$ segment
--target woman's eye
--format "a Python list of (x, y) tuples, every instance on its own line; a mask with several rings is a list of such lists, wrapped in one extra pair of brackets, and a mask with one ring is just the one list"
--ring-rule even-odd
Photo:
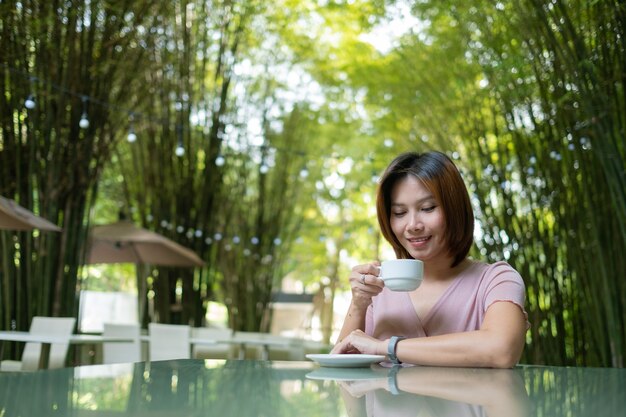
[(435, 210), (436, 206), (427, 206), (429, 207), (424, 207), (422, 210), (422, 211), (427, 212), (431, 212)]
[(402, 216), (407, 212), (395, 212), (392, 214), (396, 217), (400, 217)]

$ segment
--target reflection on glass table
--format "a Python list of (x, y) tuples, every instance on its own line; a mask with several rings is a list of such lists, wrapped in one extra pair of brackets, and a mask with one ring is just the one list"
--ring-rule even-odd
[(622, 415), (626, 407), (623, 389), (626, 385), (626, 369), (539, 367), (521, 366), (511, 370), (472, 369), (424, 367), (388, 368), (376, 365), (369, 368), (323, 368), (310, 361), (275, 362), (267, 361), (205, 361), (192, 359), (112, 365), (98, 365), (23, 373), (0, 373), (0, 417), (44, 416), (122, 417), (131, 416), (290, 416), (305, 417), (350, 416), (419, 416), (423, 417), (498, 416), (595, 417)]
[(388, 369), (378, 366), (374, 366), (370, 367), (345, 368), (335, 367), (319, 367), (306, 375), (307, 379), (320, 380), (347, 381), (352, 383), (356, 383), (356, 381), (381, 380), (382, 379), (387, 379)]
[(388, 370), (383, 378), (341, 382), (342, 395), (349, 415), (354, 416), (366, 415), (371, 416), (383, 415), (387, 416), (462, 417), (469, 416), (510, 417), (529, 417), (530, 405), (522, 374), (516, 370), (462, 368), (406, 367), (396, 366), (392, 368), (379, 368)]
[[(31, 416), (151, 416), (284, 416), (317, 417), (341, 415), (342, 405), (340, 397), (335, 393), (330, 398), (322, 400), (326, 394), (318, 392), (318, 387), (312, 384), (308, 385), (305, 375), (313, 370), (315, 364), (308, 362), (280, 362), (228, 360), (196, 360), (191, 359), (107, 365), (96, 365), (26, 373), (0, 373), (0, 416), (6, 417)], [(307, 404), (306, 410), (300, 410), (301, 404)]]
[(619, 415), (626, 409), (626, 398), (621, 394), (626, 382), (626, 369), (541, 367), (522, 366), (512, 369), (447, 368), (414, 366), (386, 368), (375, 365), (371, 370), (379, 375), (384, 368), (387, 372), (384, 377), (356, 378), (352, 379), (337, 375), (335, 381), (340, 387), (346, 410), (348, 416), (379, 416), (462, 417), (466, 416), (515, 417), (545, 416), (550, 417), (595, 417)]

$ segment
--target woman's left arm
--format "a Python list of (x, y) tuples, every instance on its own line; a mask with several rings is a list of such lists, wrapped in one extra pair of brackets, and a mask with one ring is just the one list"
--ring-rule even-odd
[[(525, 342), (526, 326), (526, 317), (520, 307), (511, 302), (499, 301), (491, 304), (486, 313), (480, 330), (427, 337), (405, 339), (399, 342), (396, 347), (396, 355), (400, 361), (413, 364), (439, 366), (478, 367), (510, 368), (516, 365), (521, 356)], [(354, 348), (362, 353), (375, 354), (387, 354), (388, 340), (377, 340), (358, 330), (353, 332), (340, 343), (332, 352), (339, 353), (346, 352)]]

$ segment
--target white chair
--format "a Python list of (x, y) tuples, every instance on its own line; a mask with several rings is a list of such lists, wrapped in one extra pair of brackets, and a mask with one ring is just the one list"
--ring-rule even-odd
[(191, 328), (187, 325), (177, 325), (153, 323), (149, 323), (149, 357), (150, 361), (177, 359), (190, 359), (190, 340)]
[(192, 338), (199, 340), (205, 341), (208, 343), (194, 343), (192, 349), (192, 357), (195, 359), (230, 359), (234, 358), (234, 352), (232, 344), (225, 342), (230, 340), (232, 336), (232, 330), (225, 328), (196, 327), (191, 329)]
[(130, 363), (142, 361), (141, 354), (140, 327), (138, 323), (134, 324), (103, 323), (103, 337), (114, 337), (128, 338), (134, 340), (131, 342), (104, 342), (103, 347), (103, 364)]
[[(50, 336), (67, 338), (68, 343), (54, 343), (50, 345), (48, 360), (48, 369), (60, 368), (64, 367), (69, 347), (69, 339), (74, 330), (76, 319), (72, 317), (46, 317), (34, 316), (31, 322), (29, 333), (36, 335)], [(33, 371), (38, 369), (40, 361), (42, 349), (41, 343), (30, 342), (25, 344), (21, 359), (21, 361), (5, 360), (0, 363), (0, 370), (5, 371)]]

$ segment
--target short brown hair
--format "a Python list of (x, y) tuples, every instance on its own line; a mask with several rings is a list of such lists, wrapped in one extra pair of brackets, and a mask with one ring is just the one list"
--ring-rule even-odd
[(452, 267), (458, 265), (467, 255), (473, 243), (474, 217), (468, 192), (459, 171), (453, 161), (443, 153), (435, 151), (423, 153), (409, 152), (401, 154), (392, 161), (383, 174), (379, 183), (377, 195), (377, 215), (382, 234), (392, 246), (398, 258), (411, 258), (410, 254), (400, 243), (393, 232), (390, 225), (391, 207), (391, 193), (393, 188), (398, 181), (411, 175), (420, 180), (432, 194), (443, 210), (445, 223), (446, 238), (450, 254), (453, 258)]

